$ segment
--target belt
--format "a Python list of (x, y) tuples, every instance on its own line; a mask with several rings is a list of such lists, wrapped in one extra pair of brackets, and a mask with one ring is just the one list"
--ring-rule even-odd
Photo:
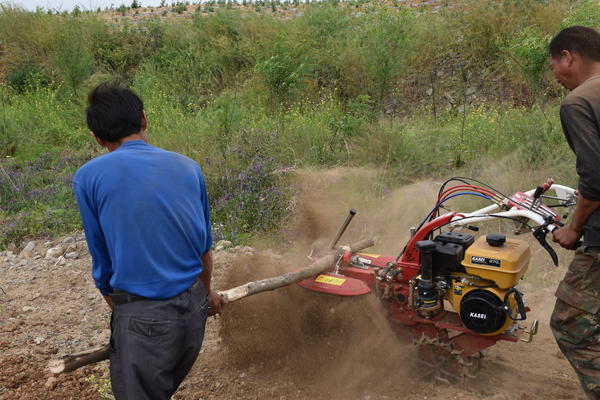
[(600, 252), (600, 247), (596, 246), (586, 246), (585, 250), (592, 253), (597, 254), (599, 254)]
[(142, 300), (154, 300), (149, 298), (148, 298), (123, 291), (115, 289), (109, 296), (113, 304), (117, 305), (129, 303)]
[[(146, 300), (152, 301), (163, 300), (167, 299), (154, 299), (141, 296), (130, 293), (117, 289), (113, 289), (109, 296), (113, 304), (118, 305), (125, 304), (137, 301)], [(198, 277), (194, 284), (187, 289), (180, 293), (178, 295), (186, 291), (188, 291), (198, 286), (202, 282), (198, 275)]]

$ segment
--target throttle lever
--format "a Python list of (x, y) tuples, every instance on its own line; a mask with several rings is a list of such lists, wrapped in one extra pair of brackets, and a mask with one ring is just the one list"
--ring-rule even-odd
[(556, 251), (550, 246), (546, 240), (546, 236), (549, 230), (544, 226), (540, 226), (533, 231), (533, 236), (537, 239), (540, 244), (550, 255), (555, 266), (558, 266), (558, 257)]

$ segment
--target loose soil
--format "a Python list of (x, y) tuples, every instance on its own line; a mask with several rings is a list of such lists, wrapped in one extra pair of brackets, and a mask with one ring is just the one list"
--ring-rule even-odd
[[(573, 372), (554, 342), (548, 324), (554, 301), (553, 290), (562, 276), (569, 253), (560, 253), (562, 265), (558, 270), (549, 265), (545, 254), (536, 250), (532, 243), (533, 259), (528, 278), (520, 285), (530, 309), (529, 320), (540, 319), (539, 333), (532, 343), (500, 343), (487, 351), (478, 377), (458, 386), (421, 379), (412, 346), (396, 339), (371, 296), (346, 299), (308, 292), (295, 286), (259, 295), (228, 305), (223, 315), (209, 319), (202, 351), (193, 369), (173, 398), (182, 400), (215, 399), (407, 399), (511, 400), (516, 399), (585, 399)], [(58, 245), (62, 240), (38, 244), (31, 258), (18, 257), (9, 252), (0, 253), (0, 399), (110, 399), (107, 361), (54, 377), (44, 369), (49, 359), (105, 344), (109, 338), (109, 311), (90, 278), (90, 260), (82, 235), (74, 234), (66, 252), (78, 252), (79, 258), (65, 261), (42, 257), (48, 248)], [(224, 289), (246, 281), (274, 275), (306, 264), (306, 254), (313, 243), (325, 242), (343, 219), (347, 209), (358, 204), (361, 208), (343, 242), (352, 242), (354, 238), (372, 236), (379, 245), (373, 250), (393, 254), (404, 239), (406, 230), (430, 200), (437, 189), (432, 182), (420, 182), (392, 192), (382, 187), (376, 171), (342, 170), (303, 173), (298, 185), (298, 218), (287, 225), (284, 245), (276, 252), (272, 246), (238, 247), (215, 251), (215, 288)]]

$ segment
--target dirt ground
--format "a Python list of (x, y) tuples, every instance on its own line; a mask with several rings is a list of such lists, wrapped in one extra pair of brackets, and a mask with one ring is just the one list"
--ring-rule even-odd
[[(368, 400), (401, 399), (411, 400), (456, 399), (468, 400), (557, 399), (585, 399), (574, 374), (554, 342), (548, 324), (554, 301), (553, 291), (562, 274), (569, 255), (561, 253), (562, 266), (558, 269), (548, 266), (544, 254), (534, 250), (528, 278), (520, 285), (531, 311), (528, 319), (540, 319), (539, 333), (532, 343), (500, 343), (487, 351), (478, 377), (460, 386), (421, 379), (413, 347), (396, 339), (378, 311), (377, 305), (369, 295), (352, 299), (344, 299), (308, 292), (296, 286), (260, 295), (229, 305), (223, 315), (209, 319), (202, 352), (192, 371), (173, 398), (182, 400), (217, 399), (361, 399)], [(102, 345), (108, 341), (109, 311), (90, 277), (90, 260), (83, 235), (76, 233), (70, 237), (44, 243), (38, 242), (30, 257), (21, 257), (10, 252), (0, 253), (0, 399), (97, 399), (110, 398), (106, 361), (55, 377), (45, 370), (47, 362), (55, 357)], [(397, 249), (406, 229), (385, 221), (406, 217), (398, 203), (423, 202), (414, 196), (418, 192), (429, 198), (435, 185), (423, 182), (387, 194), (383, 188), (369, 187), (376, 195), (369, 198), (353, 189), (354, 184), (361, 188), (361, 176), (345, 171), (314, 175), (299, 185), (298, 213), (301, 217), (290, 225), (286, 251), (260, 250), (264, 246), (257, 242), (255, 248), (237, 247), (215, 251), (215, 288), (223, 289), (248, 280), (273, 275), (300, 264), (311, 243), (328, 235), (343, 218), (348, 205), (359, 203), (371, 220), (357, 218), (347, 238), (373, 236), (380, 245), (373, 250)], [(64, 254), (77, 252), (75, 259), (45, 258), (46, 250), (61, 245)], [(318, 189), (324, 184), (332, 201), (324, 201)], [(329, 219), (324, 215), (331, 215), (331, 224), (316, 223)], [(387, 209), (386, 218), (377, 209)], [(389, 237), (392, 231), (397, 233), (393, 241)]]

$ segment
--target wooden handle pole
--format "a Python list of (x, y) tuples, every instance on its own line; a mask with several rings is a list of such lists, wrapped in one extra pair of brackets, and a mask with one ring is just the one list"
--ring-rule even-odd
[[(219, 293), (227, 302), (231, 302), (239, 300), (245, 297), (272, 290), (300, 281), (322, 272), (333, 266), (337, 260), (338, 255), (338, 251), (331, 251), (330, 253), (314, 262), (306, 268), (279, 276), (274, 277), (248, 283)], [(108, 344), (102, 347), (84, 351), (49, 361), (48, 368), (53, 374), (58, 374), (75, 370), (83, 366), (108, 359), (109, 346)], [(369, 239), (358, 242), (350, 246), (351, 252), (356, 252), (374, 245), (373, 240)]]

